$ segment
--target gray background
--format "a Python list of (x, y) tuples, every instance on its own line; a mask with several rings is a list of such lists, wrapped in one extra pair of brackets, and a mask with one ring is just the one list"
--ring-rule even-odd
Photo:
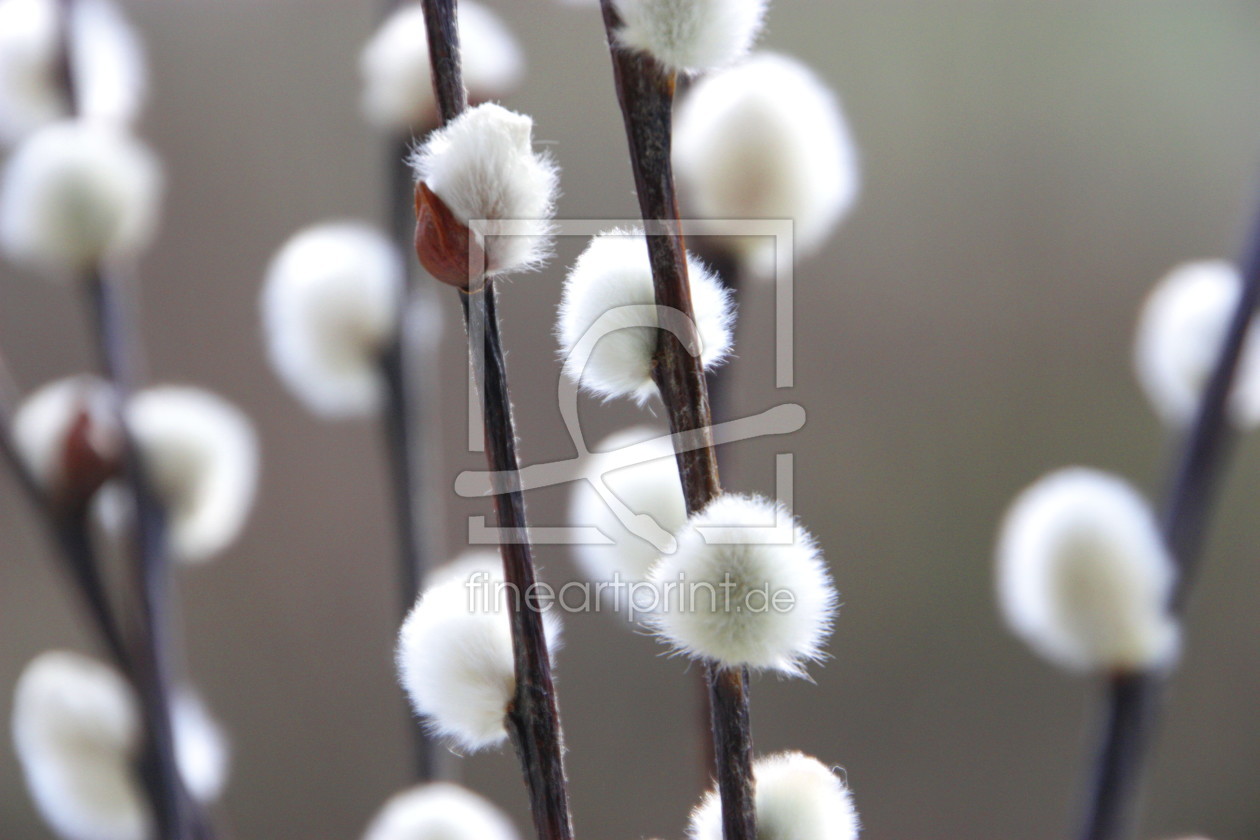
[[(745, 299), (732, 375), (745, 413), (791, 399), (805, 405), (809, 423), (796, 436), (741, 445), (725, 483), (739, 490), (771, 491), (774, 451), (796, 452), (796, 510), (822, 541), (843, 594), (844, 608), (818, 684), (757, 679), (753, 709), (759, 750), (798, 747), (845, 768), (870, 838), (1054, 838), (1068, 829), (1096, 685), (1052, 671), (1006, 634), (992, 605), (991, 550), (996, 521), (1013, 493), (1046, 470), (1077, 461), (1122, 472), (1156, 493), (1167, 465), (1167, 442), (1131, 377), (1132, 321), (1144, 290), (1175, 261), (1235, 253), (1253, 203), (1260, 157), (1260, 7), (1251, 2), (991, 0), (778, 2), (764, 44), (805, 58), (840, 91), (863, 151), (865, 189), (858, 211), (821, 257), (797, 269), (797, 388), (776, 394), (771, 368), (771, 298), (760, 288)], [(143, 130), (167, 161), (170, 186), (161, 240), (143, 266), (144, 335), (150, 380), (201, 383), (240, 403), (256, 421), (266, 453), (260, 499), (244, 539), (218, 563), (180, 575), (192, 672), (234, 736), (236, 768), (223, 810), (241, 838), (355, 838), (385, 796), (407, 783), (406, 722), (389, 663), (395, 614), (388, 504), (374, 425), (316, 422), (279, 387), (263, 360), (255, 309), (260, 277), (273, 250), (297, 227), (331, 217), (380, 217), (383, 149), (357, 116), (356, 57), (377, 13), (371, 2), (129, 2), (150, 47), (155, 90)], [(1257, 593), (1260, 589), (1260, 446), (1242, 445), (1218, 516), (1152, 775), (1144, 837), (1200, 831), (1222, 840), (1260, 837)], [(578, 835), (590, 838), (678, 837), (700, 785), (690, 676), (654, 644), (601, 615), (572, 617), (558, 671)], [(637, 213), (598, 15), (590, 8), (498, 1), (529, 54), (529, 79), (506, 103), (531, 114), (563, 167), (561, 217), (627, 217)], [(0, 683), (10, 687), (29, 657), (50, 646), (90, 648), (52, 570), (42, 536), (7, 476), (0, 479)], [(559, 371), (550, 334), (563, 271), (561, 262), (505, 287), (502, 305), (525, 461), (571, 455), (552, 396)], [(26, 386), (87, 366), (82, 313), (72, 292), (0, 268), (0, 341)], [(446, 295), (444, 485), (481, 458), (463, 451), (463, 360), (454, 302)], [(0, 749), (0, 834), (11, 840), (44, 837), (8, 747)], [(504, 752), (465, 761), (465, 779), (527, 824), (514, 759)], [(642, 417), (630, 406), (584, 406), (591, 438)], [(550, 489), (529, 499), (537, 524), (561, 522), (566, 493)], [(464, 515), (488, 510), (467, 502), (449, 508), (447, 545), (462, 540)], [(550, 580), (572, 575), (564, 550), (539, 551)], [(561, 242), (561, 261), (570, 261), (581, 243)], [(0, 690), (0, 719), (9, 716), (8, 690)]]

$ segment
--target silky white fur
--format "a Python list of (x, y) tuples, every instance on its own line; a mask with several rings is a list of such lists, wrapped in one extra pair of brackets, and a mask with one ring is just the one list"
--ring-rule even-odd
[[(569, 379), (593, 393), (608, 398), (628, 396), (643, 403), (658, 391), (650, 373), (658, 336), (657, 327), (638, 325), (659, 323), (654, 313), (642, 310), (655, 305), (655, 295), (645, 236), (638, 230), (624, 231), (616, 229), (594, 236), (567, 275), (559, 311), (557, 333), (564, 360), (564, 370)], [(703, 365), (709, 371), (725, 360), (731, 350), (734, 319), (734, 301), (719, 279), (690, 254), (687, 261), (693, 308)], [(597, 327), (601, 335), (589, 359), (579, 358), (572, 351), (591, 329)]]
[(646, 52), (671, 69), (681, 72), (702, 72), (729, 64), (747, 53), (762, 27), (768, 0), (615, 0), (615, 5), (624, 25), (616, 32), (621, 45)]
[(328, 417), (362, 416), (377, 411), (383, 396), (381, 354), (397, 334), (404, 281), (404, 264), (394, 245), (376, 229), (358, 223), (342, 222), (316, 225), (294, 235), (272, 259), (263, 289), (261, 307), (270, 363), (291, 391), (313, 412)]
[[(57, 79), (58, 30), (59, 0), (0, 0), (0, 141), (12, 142), (42, 125), (67, 115), (67, 106)], [(146, 91), (145, 64), (141, 42), (116, 5), (108, 0), (77, 0), (72, 6), (69, 45), (79, 113), (91, 119), (129, 124), (139, 113)]]
[[(686, 509), (673, 448), (666, 433), (642, 427), (636, 427), (613, 434), (600, 443), (585, 464), (586, 480), (574, 482), (571, 495), (569, 524), (574, 527), (592, 527), (613, 540), (612, 544), (574, 545), (574, 558), (588, 581), (640, 583), (647, 580), (649, 570), (662, 553), (653, 542), (624, 524), (591, 484), (600, 481), (635, 515), (647, 515), (664, 533), (673, 534), (686, 523)], [(625, 609), (624, 591), (619, 588), (606, 591), (615, 597), (612, 607), (618, 611)], [(647, 440), (653, 440), (641, 456), (622, 450)]]
[(41, 387), (24, 399), (13, 418), (13, 438), (29, 469), (46, 491), (55, 496), (65, 483), (64, 460), (68, 438), (74, 424), (82, 415), (87, 417), (87, 440), (95, 452), (106, 458), (118, 457), (121, 450), (121, 437), (111, 388), (96, 376), (80, 375), (56, 380)]
[[(849, 789), (833, 770), (815, 759), (794, 750), (760, 758), (753, 765), (757, 835), (760, 840), (856, 840), (860, 826)], [(692, 813), (689, 830), (690, 840), (722, 840), (721, 800), (717, 790), (711, 790)]]
[(1177, 573), (1148, 502), (1125, 481), (1097, 470), (1076, 467), (1052, 472), (1021, 492), (1005, 516), (997, 548), (999, 602), (1010, 628), (1047, 659), (1070, 669), (1135, 671), (1166, 666), (1177, 653), (1179, 631), (1167, 605)]
[(553, 215), (560, 171), (547, 153), (534, 153), (532, 142), (533, 119), (489, 102), (467, 110), (431, 136), (410, 158), (417, 180), (425, 182), (459, 221), (473, 228), (485, 252), (485, 272), (489, 277), (537, 268), (550, 254)]
[[(402, 625), (395, 653), (400, 682), (417, 714), (424, 718), (429, 730), (469, 753), (498, 745), (507, 737), (503, 719), (516, 687), (506, 590), (496, 584), (504, 579), (488, 570), (489, 578), (472, 579), (462, 574), (443, 575), (422, 595)], [(552, 609), (542, 613), (549, 650), (555, 652), (561, 626)]]
[[(820, 659), (836, 612), (837, 596), (824, 560), (814, 539), (779, 504), (763, 498), (723, 494), (694, 516), (677, 534), (678, 549), (654, 566), (649, 577), (661, 592), (660, 607), (647, 619), (657, 634), (680, 654), (717, 661), (724, 666), (774, 670), (788, 676), (804, 676), (806, 663)], [(773, 528), (777, 522), (789, 523), (790, 528)], [(772, 600), (781, 592), (779, 606)]]
[(212, 802), (220, 797), (227, 784), (230, 766), (230, 746), (220, 723), (212, 717), (203, 700), (188, 687), (173, 693), (171, 699), (171, 714), (176, 760), (181, 775), (190, 793), (200, 802)]
[[(404, 130), (436, 122), (437, 113), (423, 11), (419, 2), (402, 6), (384, 22), (365, 47), (360, 57), (360, 70), (363, 81), (362, 109), (369, 122), (381, 129)], [(464, 0), (458, 6), (458, 24), (463, 81), (474, 99), (483, 100), (507, 93), (519, 82), (524, 66), (523, 56), (515, 38), (499, 16), (481, 4)]]
[(446, 781), (417, 786), (399, 793), (387, 801), (365, 832), (362, 840), (517, 840), (518, 834), (504, 814), (486, 799), (460, 786)]
[(166, 386), (139, 391), (128, 403), (126, 417), (158, 495), (165, 501), (172, 552), (185, 562), (203, 562), (226, 548), (239, 534), (251, 509), (257, 484), (258, 446), (252, 424), (240, 410), (215, 394), (194, 387)]
[(137, 255), (151, 240), (157, 223), (162, 177), (159, 161), (143, 143), (119, 129), (103, 124), (80, 120), (53, 123), (33, 133), (21, 142), (7, 163), (0, 187), (0, 245), (10, 258), (58, 277), (81, 272), (98, 261)]
[(111, 668), (77, 653), (50, 650), (34, 659), (22, 673), (15, 692), (12, 722), (13, 740), (31, 797), (46, 822), (63, 840), (146, 840), (150, 835), (150, 816), (132, 765), (142, 732), (135, 699), (128, 684)]
[[(1242, 288), (1242, 280), (1235, 266), (1225, 261), (1207, 260), (1178, 265), (1152, 290), (1143, 307), (1137, 328), (1134, 359), (1138, 379), (1157, 414), (1169, 427), (1185, 428), (1196, 416), (1202, 392), (1213, 371)], [(1237, 372), (1230, 408), (1231, 420), (1243, 429), (1260, 425), (1260, 333), (1252, 326)]]
[[(817, 75), (795, 58), (763, 52), (729, 69), (704, 78), (686, 95), (677, 117), (672, 155), (680, 187), (690, 210), (703, 217), (719, 219), (792, 219), (796, 255), (803, 258), (817, 251), (857, 200), (860, 179), (857, 150), (838, 100)], [(739, 248), (757, 275), (770, 275), (774, 267), (773, 239), (768, 237), (722, 237)]]

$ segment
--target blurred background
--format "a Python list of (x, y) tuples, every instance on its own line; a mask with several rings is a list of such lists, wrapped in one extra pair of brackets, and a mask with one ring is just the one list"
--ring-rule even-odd
[[(809, 415), (800, 433), (736, 446), (724, 481), (732, 490), (772, 492), (774, 453), (795, 452), (795, 511), (821, 540), (842, 593), (843, 610), (818, 684), (756, 679), (753, 712), (758, 751), (799, 748), (845, 769), (870, 839), (1061, 838), (1072, 824), (1098, 685), (1054, 672), (1006, 633), (993, 606), (991, 556), (996, 524), (1012, 494), (1047, 470), (1074, 462), (1116, 470), (1158, 495), (1170, 445), (1131, 375), (1132, 328), (1144, 291), (1177, 261), (1236, 254), (1260, 183), (1260, 6), (1249, 0), (779, 2), (773, 5), (763, 46), (805, 59), (840, 93), (862, 151), (864, 187), (858, 209), (820, 257), (796, 268), (796, 388), (773, 388), (771, 289), (755, 286), (743, 300), (732, 376), (740, 414), (795, 400)], [(134, 0), (125, 4), (148, 43), (154, 88), (142, 131), (166, 160), (169, 186), (161, 239), (142, 266), (142, 315), (149, 381), (197, 383), (224, 394), (252, 415), (264, 446), (263, 487), (247, 533), (224, 558), (179, 575), (192, 674), (233, 737), (235, 769), (222, 809), (237, 838), (356, 838), (385, 797), (408, 784), (408, 723), (390, 661), (396, 623), (391, 522), (378, 431), (370, 422), (317, 422), (283, 390), (264, 362), (256, 303), (269, 257), (299, 227), (330, 218), (384, 219), (384, 145), (358, 116), (357, 53), (377, 22), (378, 4), (323, 0)], [(1173, 684), (1148, 789), (1143, 837), (1201, 832), (1218, 840), (1260, 838), (1260, 633), (1260, 440), (1239, 446), (1190, 615), (1184, 662)], [(592, 838), (679, 837), (701, 786), (692, 679), (682, 663), (605, 614), (569, 616), (558, 675), (578, 836)], [(527, 81), (505, 104), (528, 113), (563, 168), (561, 218), (622, 218), (638, 215), (599, 17), (593, 6), (487, 0), (509, 21), (528, 53)], [(11, 686), (30, 657), (51, 646), (94, 650), (53, 568), (43, 535), (9, 476), (0, 474), (0, 687)], [(564, 268), (584, 243), (561, 241), (558, 262), (503, 289), (501, 305), (525, 463), (572, 456), (553, 397), (559, 370), (551, 332)], [(27, 388), (88, 366), (83, 313), (72, 291), (0, 267), (0, 342)], [(445, 294), (443, 488), (482, 458), (465, 447), (463, 344), (454, 297)], [(462, 762), (463, 779), (528, 825), (515, 758), (505, 751)], [(29, 802), (8, 741), (0, 751), (0, 833), (8, 840), (49, 837)], [(584, 403), (588, 440), (644, 418), (632, 405)], [(443, 540), (452, 554), (466, 539), (466, 518), (490, 506), (451, 498)], [(533, 524), (562, 524), (568, 492), (559, 487), (530, 495)], [(574, 574), (565, 548), (539, 550), (547, 579), (562, 583)], [(0, 688), (0, 719), (9, 719), (9, 688)]]

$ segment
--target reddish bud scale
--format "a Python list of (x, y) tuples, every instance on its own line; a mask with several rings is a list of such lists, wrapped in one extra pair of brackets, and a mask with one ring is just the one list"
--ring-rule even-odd
[[(415, 208), (416, 220), (415, 247), (419, 263), (437, 280), (467, 292), (471, 290), (472, 280), (476, 279), (479, 288), (485, 259), (482, 247), (475, 242), (468, 227), (459, 221), (441, 199), (422, 181), (415, 187)], [(475, 260), (476, 269), (470, 265), (470, 256)]]

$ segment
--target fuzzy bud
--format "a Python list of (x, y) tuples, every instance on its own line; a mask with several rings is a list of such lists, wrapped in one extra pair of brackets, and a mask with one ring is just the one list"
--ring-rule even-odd
[(613, 0), (623, 25), (617, 31), (618, 40), (623, 46), (645, 52), (674, 72), (697, 73), (728, 65), (746, 54), (761, 30), (768, 0)]
[(1047, 475), (1021, 493), (1006, 514), (997, 548), (999, 602), (1010, 628), (1047, 659), (1073, 670), (1139, 671), (1164, 667), (1176, 656), (1180, 631), (1168, 605), (1177, 573), (1148, 502), (1127, 483), (1107, 473), (1085, 468), (1068, 468)]
[(240, 410), (216, 395), (198, 388), (170, 386), (147, 389), (133, 396), (127, 407), (126, 417), (155, 490), (165, 504), (172, 552), (181, 560), (192, 563), (203, 561), (222, 551), (237, 537), (251, 508), (257, 484), (258, 444), (251, 423)]
[(13, 419), (13, 438), (29, 469), (54, 504), (76, 507), (84, 506), (102, 485), (120, 470), (122, 441), (112, 389), (98, 377), (84, 375), (65, 378), (47, 384), (24, 399)]
[(396, 339), (404, 284), (404, 265), (392, 242), (373, 228), (354, 223), (330, 223), (309, 228), (293, 236), (276, 255), (269, 268), (260, 303), (271, 365), (289, 388), (312, 412), (328, 417), (362, 416), (377, 411), (383, 396), (381, 361), (384, 350)]
[(394, 796), (386, 803), (365, 832), (362, 840), (517, 840), (518, 834), (503, 813), (491, 803), (471, 791), (451, 783), (439, 782), (416, 786)]
[(819, 660), (834, 618), (837, 598), (825, 562), (813, 538), (780, 505), (762, 498), (723, 494), (694, 516), (677, 534), (678, 547), (674, 555), (662, 557), (649, 576), (661, 593), (659, 609), (648, 618), (655, 632), (679, 654), (712, 660), (728, 668), (771, 669), (790, 676), (803, 676), (806, 662)]
[[(652, 374), (660, 321), (655, 310), (655, 293), (645, 237), (639, 230), (614, 230), (595, 236), (567, 274), (559, 311), (557, 333), (564, 358), (564, 371), (571, 381), (598, 395), (608, 398), (629, 396), (642, 403), (658, 392)], [(707, 371), (716, 367), (727, 357), (732, 345), (734, 306), (730, 293), (705, 266), (689, 254), (687, 264), (695, 324), (700, 344), (700, 357)], [(588, 352), (575, 352), (581, 342)]]
[(60, 15), (63, 7), (71, 10), (68, 45), (79, 114), (87, 118), (129, 125), (137, 116), (146, 93), (145, 65), (141, 41), (117, 7), (108, 0), (79, 0), (66, 6), (55, 0), (0, 0), (0, 141), (11, 142), (49, 122), (70, 115), (58, 76)]
[[(402, 625), (395, 654), (400, 681), (416, 713), (424, 718), (429, 730), (470, 753), (500, 744), (507, 736), (503, 721), (515, 691), (514, 660), (507, 598), (517, 596), (504, 588), (502, 572), (475, 569), (468, 575), (458, 574), (442, 575), (423, 593)], [(548, 647), (553, 653), (561, 632), (559, 620), (550, 610), (543, 615)]]
[[(1139, 381), (1160, 418), (1172, 428), (1184, 428), (1196, 417), (1202, 393), (1218, 361), (1225, 335), (1242, 291), (1242, 279), (1233, 264), (1216, 260), (1187, 263), (1174, 268), (1151, 292), (1144, 304), (1137, 328), (1134, 362)], [(1260, 425), (1260, 333), (1253, 327), (1245, 344), (1230, 405), (1231, 420), (1242, 429)]]
[[(417, 254), (424, 267), (440, 281), (466, 289), (476, 289), (483, 274), (492, 277), (536, 268), (549, 256), (552, 213), (558, 188), (558, 169), (548, 155), (532, 151), (532, 120), (489, 102), (469, 109), (430, 136), (409, 160), (416, 174)], [(470, 240), (477, 261), (470, 264)]]
[(157, 221), (162, 175), (159, 161), (144, 144), (119, 129), (107, 125), (79, 120), (54, 123), (37, 131), (22, 141), (8, 162), (0, 186), (0, 246), (11, 259), (54, 276), (75, 275), (101, 261), (136, 257), (151, 240)]
[[(437, 111), (423, 10), (419, 3), (402, 6), (384, 22), (365, 47), (360, 57), (360, 70), (363, 81), (362, 104), (363, 113), (370, 123), (384, 130), (403, 131), (436, 123)], [(516, 40), (498, 15), (481, 4), (464, 0), (458, 6), (458, 26), (463, 81), (474, 99), (490, 99), (508, 92), (518, 83), (523, 71), (523, 58)]]
[(113, 669), (79, 654), (52, 650), (40, 655), (25, 668), (15, 690), (12, 724), (14, 744), (32, 798), (45, 821), (63, 840), (147, 840), (151, 831), (150, 815), (132, 765), (141, 735), (137, 705), (130, 687)]
[[(700, 80), (684, 99), (677, 118), (672, 156), (683, 195), (697, 215), (718, 219), (789, 219), (794, 222), (793, 239), (797, 256), (804, 257), (816, 252), (855, 203), (859, 187), (859, 171), (855, 144), (836, 97), (811, 70), (794, 58), (763, 52), (734, 67)], [(775, 254), (771, 237), (721, 237), (738, 249), (758, 276), (772, 276)]]
[[(860, 827), (849, 789), (836, 773), (816, 759), (793, 750), (757, 759), (753, 767), (755, 794), (754, 803), (758, 838), (791, 838), (795, 840), (856, 840)], [(723, 840), (721, 802), (718, 791), (712, 789), (692, 813), (689, 830), (690, 840)]]
[[(570, 504), (570, 523), (578, 527), (593, 527), (612, 540), (611, 544), (575, 545), (575, 559), (589, 581), (634, 584), (646, 581), (651, 567), (658, 559), (662, 551), (673, 547), (672, 535), (686, 523), (686, 508), (673, 447), (667, 438), (654, 437), (651, 430), (640, 427), (618, 432), (601, 442), (586, 464), (585, 481), (574, 482)], [(627, 523), (596, 488), (600, 483), (632, 519)], [(622, 589), (606, 589), (611, 595), (622, 595)], [(620, 611), (628, 605), (619, 600), (614, 607)]]

